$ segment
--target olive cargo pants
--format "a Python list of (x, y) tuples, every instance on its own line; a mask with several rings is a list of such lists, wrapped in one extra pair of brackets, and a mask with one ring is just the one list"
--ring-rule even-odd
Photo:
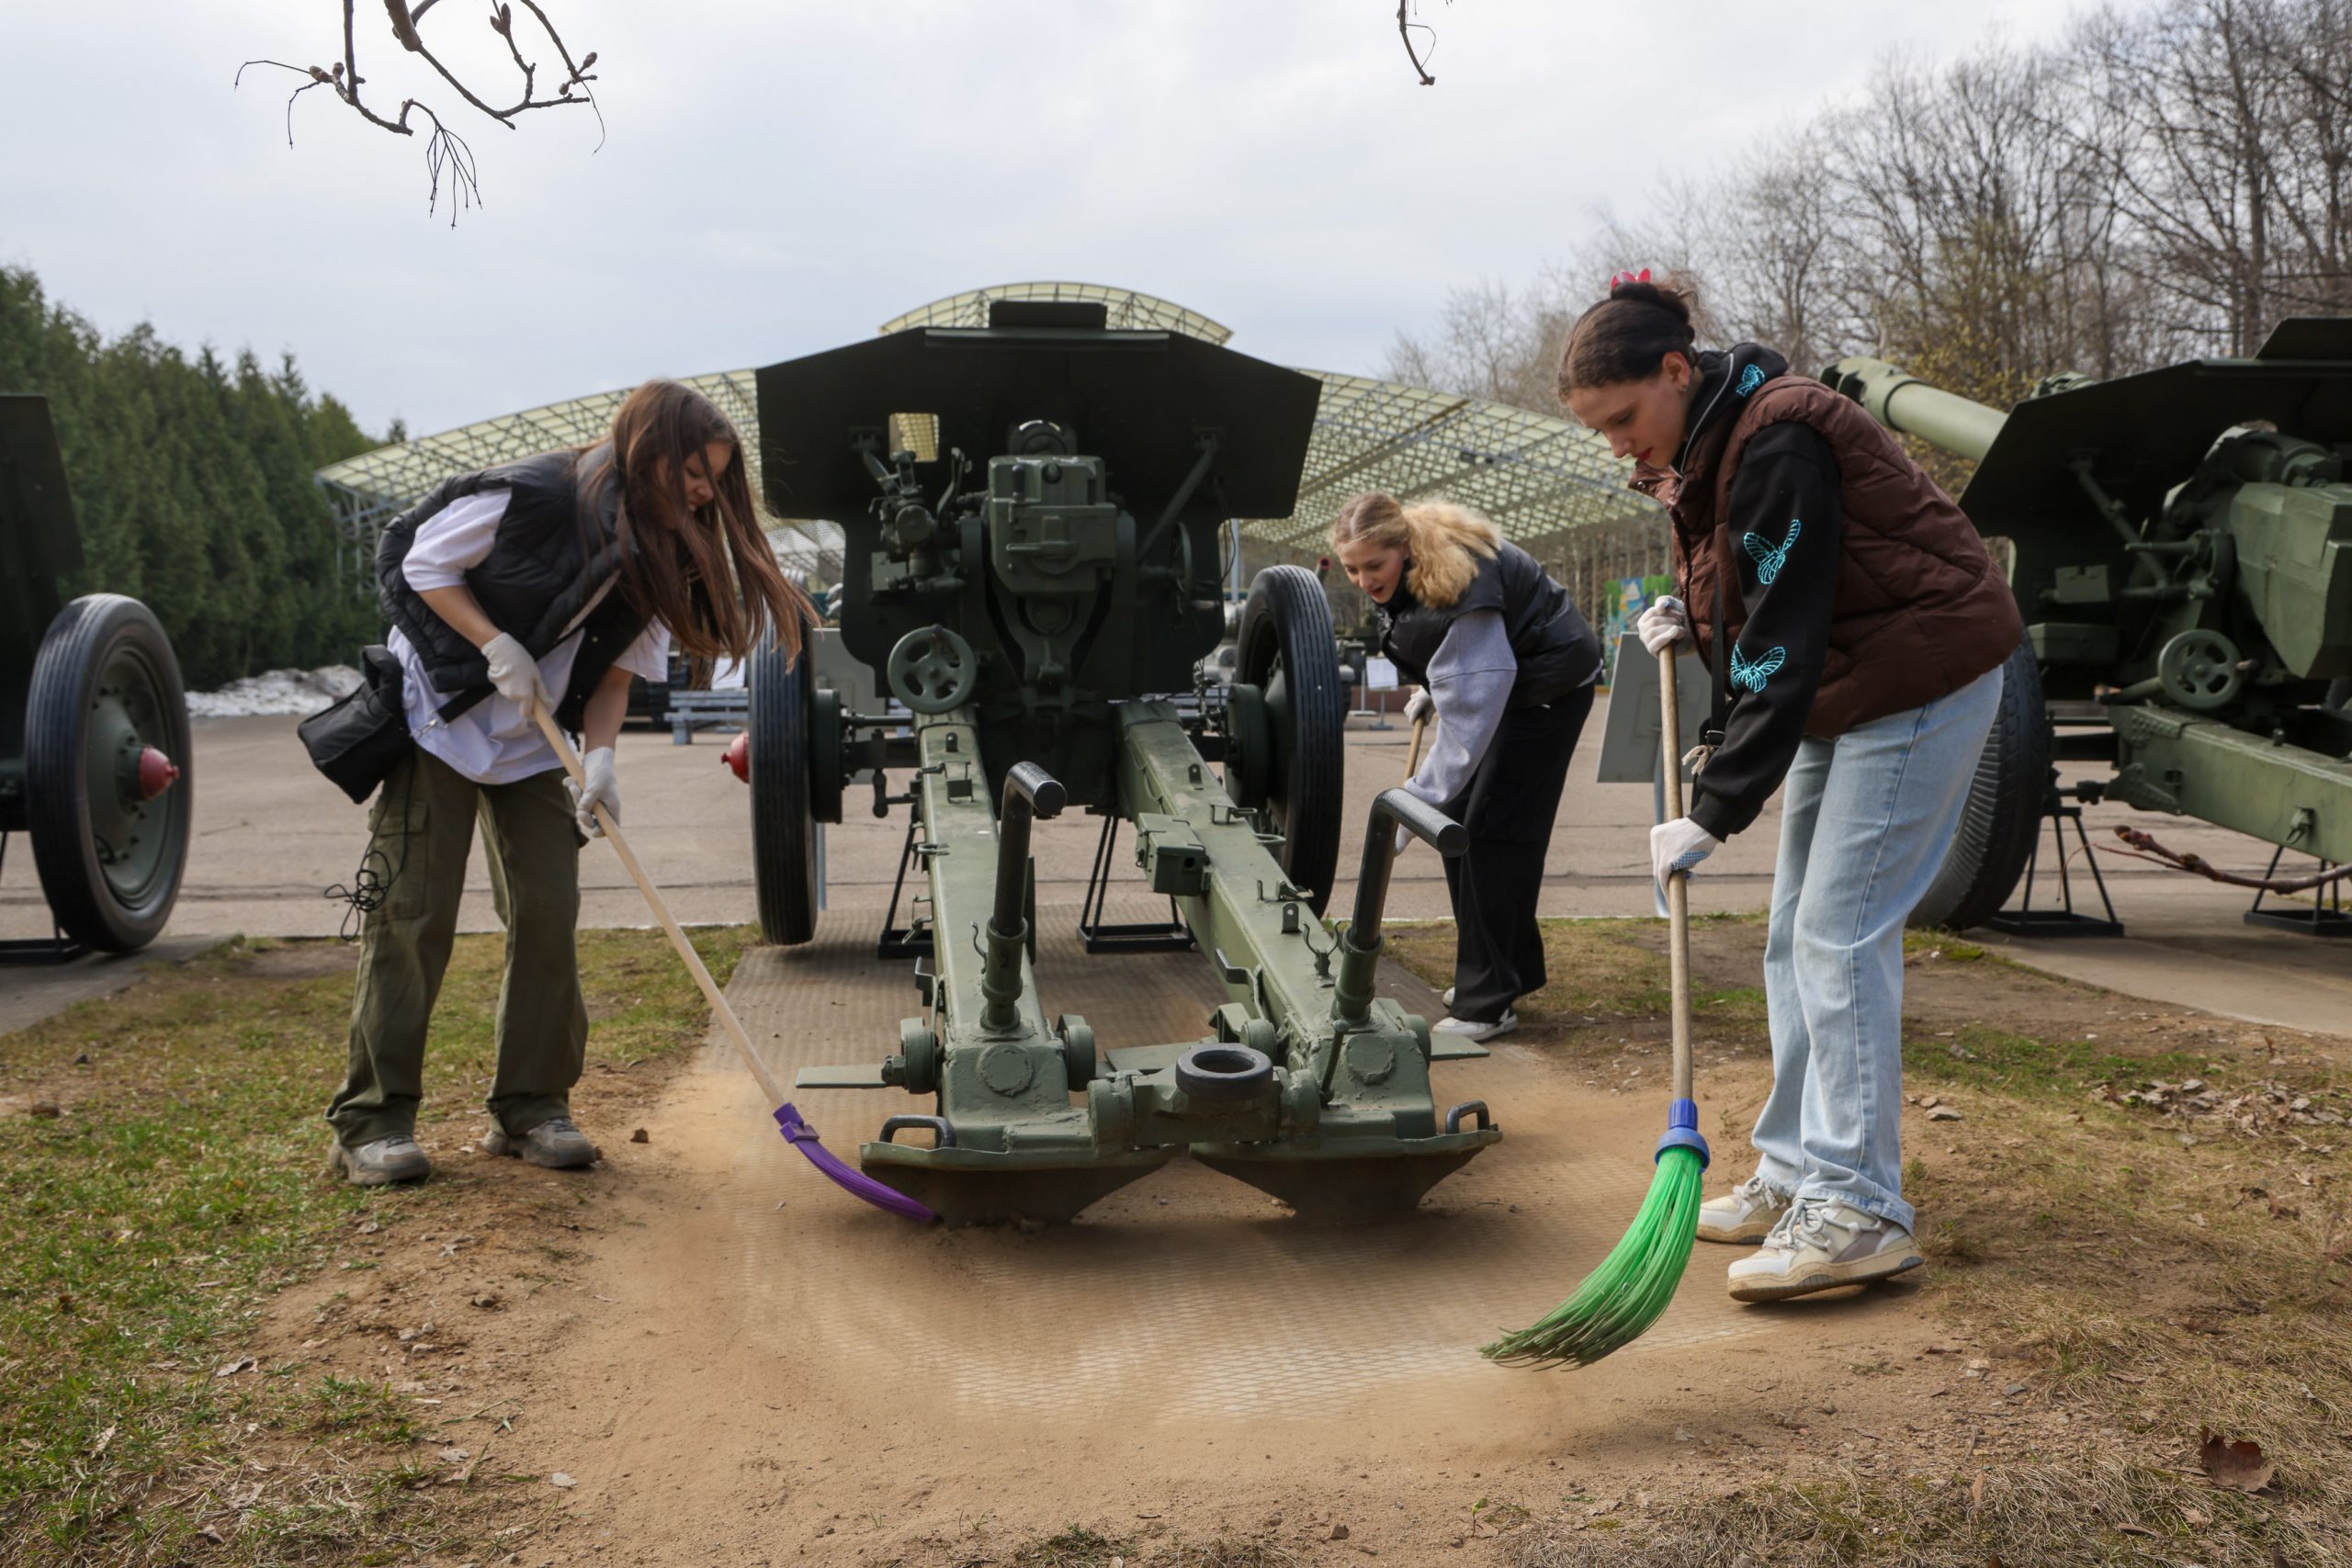
[(501, 785), (479, 785), (418, 748), (388, 776), (373, 808), (368, 864), (385, 884), (383, 903), (366, 915), (352, 1012), (347, 1077), (326, 1111), (339, 1142), (351, 1147), (414, 1130), (430, 1017), (449, 960), (475, 821), (481, 823), (497, 914), (506, 929), (505, 964), (496, 1023), (496, 1068), (487, 1105), (497, 1124), (514, 1137), (568, 1111), (568, 1094), (582, 1070), (587, 1025), (575, 954), (581, 840), (560, 769)]

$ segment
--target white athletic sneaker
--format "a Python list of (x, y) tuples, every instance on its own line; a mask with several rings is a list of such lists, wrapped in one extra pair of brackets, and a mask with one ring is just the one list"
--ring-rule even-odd
[(1741, 1302), (1772, 1302), (1834, 1288), (1873, 1282), (1922, 1267), (1925, 1263), (1910, 1233), (1895, 1223), (1870, 1214), (1834, 1199), (1800, 1199), (1792, 1202), (1756, 1252), (1729, 1265), (1728, 1294)]
[(1456, 987), (1449, 986), (1442, 994), (1442, 1001), (1449, 1010), (1453, 1007), (1455, 998)]
[(1698, 1239), (1714, 1244), (1753, 1245), (1763, 1241), (1773, 1230), (1789, 1206), (1789, 1198), (1770, 1187), (1758, 1172), (1735, 1186), (1727, 1195), (1705, 1201), (1699, 1211)]
[(1507, 1008), (1499, 1020), (1490, 1021), (1472, 1021), (1447, 1016), (1432, 1026), (1432, 1031), (1455, 1034), (1475, 1043), (1481, 1043), (1515, 1029), (1518, 1022), (1514, 1010)]

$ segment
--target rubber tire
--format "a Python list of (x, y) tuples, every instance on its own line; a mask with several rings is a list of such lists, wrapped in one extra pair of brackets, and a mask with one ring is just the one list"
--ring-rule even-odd
[(1960, 931), (1984, 922), (2003, 907), (2022, 874), (2040, 830), (2051, 777), (2051, 734), (2037, 661), (2030, 643), (2022, 643), (2006, 662), (2004, 691), (1951, 844), (1931, 886), (1909, 917), (1909, 926)]
[(1274, 734), (1275, 775), (1268, 784), (1266, 810), (1285, 840), (1275, 857), (1288, 881), (1307, 892), (1313, 911), (1322, 914), (1336, 878), (1344, 809), (1346, 690), (1340, 683), (1335, 636), (1324, 587), (1314, 574), (1295, 565), (1277, 565), (1261, 572), (1252, 584), (1238, 624), (1236, 679), (1265, 688), (1279, 656), (1290, 704), (1288, 732)]
[(814, 937), (818, 905), (817, 817), (811, 739), (814, 702), (813, 660), (805, 649), (796, 665), (772, 646), (755, 654), (748, 672), (750, 753), (753, 864), (758, 914), (766, 942), (779, 946), (802, 945)]
[[(184, 682), (170, 642), (155, 615), (141, 602), (119, 594), (101, 593), (76, 598), (51, 620), (37, 654), (26, 712), (25, 754), (28, 827), (39, 876), (52, 914), (64, 934), (93, 950), (125, 953), (146, 945), (163, 930), (175, 905), (192, 834), (193, 758)], [(126, 904), (106, 880), (96, 852), (87, 804), (86, 725), (98, 672), (126, 646), (139, 651), (150, 665), (164, 733), (140, 737), (165, 752), (182, 772), (163, 800), (166, 856), (135, 904)]]

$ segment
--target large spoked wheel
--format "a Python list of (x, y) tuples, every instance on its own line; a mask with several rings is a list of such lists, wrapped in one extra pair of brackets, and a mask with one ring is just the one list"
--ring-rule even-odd
[[(812, 659), (806, 647), (797, 663), (773, 646), (754, 655), (748, 675), (750, 759), (754, 876), (759, 917), (766, 941), (776, 945), (800, 945), (813, 939), (818, 908), (818, 783), (815, 761), (816, 699)], [(833, 819), (838, 819), (839, 790), (835, 790)]]
[(1347, 708), (1328, 602), (1318, 579), (1300, 567), (1284, 565), (1269, 568), (1256, 578), (1243, 610), (1237, 637), (1236, 681), (1257, 689), (1268, 744), (1254, 765), (1249, 795), (1262, 799), (1274, 829), (1285, 839), (1275, 856), (1290, 882), (1309, 892), (1311, 907), (1320, 914), (1335, 880), (1344, 809), (1344, 728)]
[(1913, 927), (1962, 930), (1982, 923), (2003, 907), (2021, 875), (2040, 829), (2051, 770), (2050, 729), (2037, 662), (2030, 643), (2024, 643), (2007, 660), (2001, 703), (1979, 761), (1953, 841), (1932, 885), (1909, 919)]
[(191, 834), (190, 729), (181, 673), (168, 639), (151, 610), (133, 598), (95, 593), (72, 602), (51, 623), (37, 655), (26, 715), (26, 773), (30, 836), (43, 893), (60, 927), (70, 938), (92, 949), (121, 953), (142, 947), (162, 931), (176, 898)]

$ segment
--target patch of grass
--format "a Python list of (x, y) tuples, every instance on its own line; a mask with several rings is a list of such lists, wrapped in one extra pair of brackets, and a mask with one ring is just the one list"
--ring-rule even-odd
[(2207, 1053), (2169, 1050), (2132, 1055), (2092, 1040), (2053, 1041), (2007, 1032), (1978, 1024), (1959, 1029), (1951, 1039), (1907, 1039), (1905, 1047), (1905, 1075), (2016, 1094), (2073, 1096), (2090, 1085), (2110, 1081), (2198, 1077)]
[(418, 1436), (406, 1405), (394, 1393), (390, 1383), (327, 1373), (310, 1385), (319, 1427), (329, 1432), (352, 1432), (379, 1444), (408, 1444)]
[(1114, 1556), (1121, 1554), (1125, 1544), (1086, 1527), (1072, 1525), (1052, 1537), (1028, 1543), (1015, 1551), (1012, 1560), (1016, 1568), (1107, 1568)]
[[(1573, 1046), (1611, 1043), (1633, 1029), (1647, 1030), (1665, 1021), (1670, 1006), (1669, 968), (1662, 924), (1614, 919), (1549, 919), (1539, 921), (1551, 984), (1514, 1004), (1524, 1030), (1547, 1032)], [(1766, 1002), (1760, 987), (1747, 985), (1709, 986), (1702, 979), (1693, 982), (1693, 1021), (1712, 1038), (1747, 1045), (1763, 1043)], [(1441, 990), (1451, 982), (1455, 940), (1452, 924), (1433, 923), (1395, 927), (1385, 932), (1391, 954), (1427, 983)], [(1693, 919), (1693, 933), (1761, 925), (1757, 916), (1709, 915)]]
[[(323, 1176), (328, 1133), (320, 1116), (343, 1071), (352, 980), (338, 965), (282, 965), (284, 944), (236, 942), (148, 976), (135, 987), (0, 1038), (0, 1094), (17, 1106), (55, 1105), (54, 1117), (0, 1111), (0, 1562), (172, 1562), (198, 1550), (220, 1563), (309, 1560), (381, 1535), (385, 1520), (422, 1508), (403, 1483), (417, 1434), (403, 1401), (390, 1388), (245, 1365), (244, 1330), (276, 1291), (336, 1265), (374, 1267), (353, 1240), (363, 1221), (387, 1225), (434, 1211), (436, 1188), (360, 1191)], [(580, 957), (593, 1018), (590, 1063), (626, 1064), (676, 1055), (703, 1038), (707, 1016), (698, 992), (658, 931), (583, 931)], [(458, 940), (428, 1050), (423, 1141), (447, 1148), (468, 1136), (492, 1064), (503, 944), (495, 935)], [(752, 935), (732, 929), (695, 932), (697, 947), (722, 985)], [(243, 1457), (292, 1444), (306, 1456), (299, 1466), (274, 1465), (254, 1496)], [(226, 1545), (198, 1537), (210, 1514)]]
[(2085, 1565), (2177, 1562), (2248, 1568), (2343, 1562), (2333, 1523), (2298, 1521), (2268, 1499), (2225, 1493), (2153, 1463), (2113, 1454), (2078, 1464), (2008, 1465), (1906, 1480), (1838, 1470), (1810, 1483), (1772, 1482), (1724, 1495), (1676, 1498), (1606, 1536), (1568, 1525), (1514, 1536), (1505, 1555), (1511, 1568), (1725, 1568), (1741, 1562), (1803, 1568), (1896, 1563), (1929, 1568), (1983, 1568), (1986, 1562)]

